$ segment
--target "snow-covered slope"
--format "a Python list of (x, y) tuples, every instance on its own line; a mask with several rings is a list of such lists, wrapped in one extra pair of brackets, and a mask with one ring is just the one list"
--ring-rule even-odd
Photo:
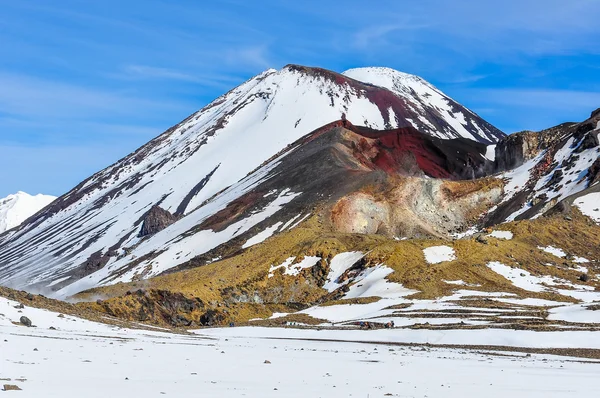
[[(578, 197), (600, 191), (600, 110), (595, 110), (590, 118), (580, 123), (565, 124), (537, 133), (519, 133), (502, 140), (496, 151), (496, 157), (510, 164), (514, 160), (518, 160), (514, 169), (506, 171), (499, 176), (507, 182), (505, 189), (506, 194), (499, 206), (491, 211), (493, 223), (500, 222), (536, 218), (550, 211), (563, 211), (569, 208)], [(594, 208), (599, 206), (589, 205), (584, 207), (584, 215), (590, 206)], [(507, 146), (502, 144), (512, 142)], [(597, 197), (593, 194), (590, 198)]]
[[(198, 225), (265, 179), (280, 160), (266, 161), (306, 134), (330, 122), (346, 118), (352, 123), (380, 129), (417, 125), (431, 126), (423, 131), (444, 138), (467, 137), (485, 143), (496, 141), (502, 133), (416, 77), (401, 90), (396, 86), (385, 88), (322, 69), (290, 65), (280, 70), (268, 70), (229, 92), (127, 157), (83, 182), (23, 226), (0, 237), (0, 278), (9, 286), (46, 288), (51, 282), (56, 289), (59, 279), (62, 287), (86, 276), (76, 288), (63, 290), (63, 294), (115, 280), (106, 278), (118, 274), (123, 281), (151, 276), (182, 263), (223, 243), (251, 228), (297, 196), (299, 192), (281, 191), (271, 197), (272, 203), (254, 211), (252, 216), (223, 231), (198, 231)], [(174, 225), (142, 242), (139, 235), (144, 218), (151, 208), (157, 205), (173, 214)], [(381, 72), (376, 68), (360, 73), (366, 79)], [(436, 104), (425, 106), (434, 90)], [(456, 120), (465, 120), (457, 130)], [(127, 267), (132, 261), (140, 264), (135, 267)], [(452, 115), (447, 112), (449, 106), (455, 111)], [(386, 68), (381, 73), (392, 73)]]
[[(442, 138), (454, 136), (480, 140), (482, 136), (486, 140), (494, 142), (503, 136), (496, 128), (481, 119), (471, 111), (465, 108), (420, 77), (383, 67), (367, 67), (345, 70), (344, 75), (360, 81), (389, 89), (400, 98), (404, 98), (413, 116), (404, 118), (413, 126), (423, 132)], [(442, 122), (427, 117), (424, 115), (438, 115)]]
[(19, 225), (28, 218), (33, 215), (56, 199), (56, 197), (52, 196), (39, 194), (35, 196), (30, 195), (24, 192), (18, 192), (0, 200), (0, 234)]

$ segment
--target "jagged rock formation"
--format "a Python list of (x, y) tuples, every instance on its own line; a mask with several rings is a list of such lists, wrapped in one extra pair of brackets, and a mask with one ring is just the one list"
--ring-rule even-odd
[(564, 136), (567, 129), (576, 123), (565, 123), (558, 126), (545, 130), (539, 132), (525, 131), (512, 134), (503, 138), (496, 144), (495, 151), (495, 162), (496, 170), (501, 171), (511, 170), (520, 166), (527, 161), (533, 159), (541, 152), (551, 147), (559, 142)]
[(163, 209), (158, 205), (154, 205), (146, 214), (143, 219), (141, 230), (138, 237), (144, 237), (155, 234), (163, 230), (178, 220), (178, 217)]
[(486, 225), (492, 225), (500, 222), (532, 218), (546, 213), (550, 214), (559, 211), (570, 212), (574, 199), (598, 190), (598, 164), (600, 153), (600, 147), (598, 137), (600, 133), (600, 112), (597, 110), (592, 113), (590, 118), (580, 123), (565, 123), (550, 129), (535, 133), (524, 133), (501, 140), (496, 147), (497, 155), (496, 164), (501, 170), (511, 164), (519, 166), (503, 174), (508, 179), (507, 194), (503, 201), (486, 216)]

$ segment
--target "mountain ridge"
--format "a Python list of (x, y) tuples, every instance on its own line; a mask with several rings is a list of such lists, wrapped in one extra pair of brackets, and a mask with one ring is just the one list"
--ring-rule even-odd
[[(21, 227), (0, 237), (0, 278), (15, 286), (47, 291), (60, 298), (94, 286), (149, 278), (191, 264), (196, 266), (218, 261), (293, 227), (318, 213), (329, 228), (346, 233), (381, 234), (391, 239), (426, 235), (447, 238), (484, 222), (489, 209), (512, 199), (511, 177), (484, 179), (499, 170), (496, 162), (489, 159), (490, 144), (498, 142), (498, 136), (476, 135), (487, 126), (483, 120), (466, 138), (451, 126), (458, 121), (466, 129), (477, 124), (476, 114), (465, 110), (457, 120), (454, 102), (418, 78), (384, 69), (350, 70), (349, 75), (376, 74), (370, 79), (391, 88), (382, 87), (327, 70), (291, 65), (279, 71), (269, 70), (235, 88), (115, 164), (89, 178)], [(411, 102), (406, 98), (423, 92), (421, 100)], [(446, 126), (430, 133), (426, 124)], [(406, 116), (418, 111), (423, 123)], [(416, 81), (417, 86), (403, 86), (405, 80)], [(509, 144), (517, 150), (522, 141)], [(444, 100), (446, 108), (435, 104)], [(479, 142), (467, 139), (480, 137)]]

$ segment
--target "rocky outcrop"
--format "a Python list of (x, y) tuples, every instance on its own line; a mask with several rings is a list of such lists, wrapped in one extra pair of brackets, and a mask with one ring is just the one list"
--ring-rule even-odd
[(589, 181), (588, 186), (591, 186), (599, 182), (600, 182), (600, 156), (592, 165), (588, 170), (586, 177), (587, 177), (588, 181)]
[(480, 214), (500, 201), (502, 194), (501, 181), (492, 179), (482, 179), (474, 181), (446, 181), (438, 179), (408, 177), (390, 181), (389, 186), (378, 191), (369, 190), (353, 193), (342, 198), (332, 207), (331, 220), (336, 231), (347, 233), (376, 234), (392, 237), (419, 237), (426, 236), (447, 237), (460, 232), (477, 222)]
[(157, 324), (179, 327), (184, 327), (196, 325), (204, 325), (202, 318), (205, 314), (205, 304), (201, 299), (187, 297), (183, 294), (162, 290), (149, 290), (139, 289), (135, 291), (128, 291), (125, 296), (104, 301), (100, 300), (96, 303), (102, 311), (112, 316), (133, 321), (149, 322)]
[(576, 153), (580, 153), (588, 149), (591, 149), (597, 147), (600, 143), (598, 137), (598, 132), (590, 131), (583, 138), (580, 145), (579, 146), (575, 151)]
[(529, 131), (511, 134), (498, 142), (495, 149), (496, 155), (495, 159), (496, 163), (496, 168), (501, 171), (511, 169), (520, 166), (526, 161), (533, 158), (538, 154), (539, 146), (539, 133)]
[(154, 234), (166, 228), (180, 218), (163, 209), (159, 206), (155, 205), (148, 211), (144, 218), (141, 230), (138, 237), (145, 237)]
[(497, 171), (503, 171), (512, 169), (520, 166), (527, 161), (536, 157), (542, 151), (551, 147), (559, 141), (564, 134), (566, 128), (573, 124), (566, 123), (550, 129), (538, 132), (526, 131), (521, 132), (510, 135), (504, 138), (497, 143), (495, 151), (495, 165)]

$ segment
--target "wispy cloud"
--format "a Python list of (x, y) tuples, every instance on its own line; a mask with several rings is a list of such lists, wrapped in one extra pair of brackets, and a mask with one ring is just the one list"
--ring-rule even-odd
[(361, 29), (354, 33), (353, 45), (360, 49), (365, 49), (374, 46), (380, 46), (387, 43), (391, 39), (399, 41), (397, 37), (394, 37), (393, 33), (405, 34), (408, 32), (420, 31), (431, 27), (431, 24), (427, 23), (415, 23), (403, 17), (403, 21), (390, 24), (374, 25)]
[(600, 106), (600, 92), (555, 89), (519, 88), (510, 88), (506, 89), (481, 89), (469, 90), (470, 95), (479, 98), (487, 103), (492, 103), (498, 106), (505, 105), (509, 105), (513, 107), (534, 108), (542, 108), (548, 110), (557, 110), (566, 111), (586, 109), (590, 111)]
[(197, 78), (189, 74), (183, 73), (177, 70), (173, 69), (143, 65), (129, 65), (124, 68), (124, 72), (129, 76), (143, 78), (150, 78), (174, 80), (179, 80), (191, 82), (198, 82)]
[(463, 74), (465, 75), (449, 76), (448, 78), (444, 79), (444, 83), (455, 84), (459, 84), (472, 83), (480, 81), (488, 77), (490, 75), (486, 74)]
[(256, 46), (251, 46), (231, 49), (224, 51), (224, 59), (228, 64), (249, 67), (265, 69), (274, 66), (270, 59), (269, 50), (267, 45), (258, 45)]
[(375, 42), (379, 41), (383, 39), (389, 34), (393, 32), (401, 29), (401, 25), (386, 25), (380, 26), (362, 29), (355, 33), (354, 38), (354, 44), (356, 47), (363, 48), (375, 44)]
[(559, 89), (519, 88), (470, 88), (455, 90), (454, 98), (472, 109), (493, 124), (508, 133), (524, 130), (539, 131), (566, 122), (579, 122), (589, 117), (591, 111), (600, 107), (600, 92)]
[(74, 84), (60, 82), (18, 74), (0, 73), (0, 111), (5, 114), (30, 118), (63, 118), (88, 120), (92, 117), (138, 115), (143, 112), (149, 115), (158, 110), (169, 111), (181, 108), (182, 104), (180, 101), (172, 100), (149, 99), (116, 90), (109, 90)]

